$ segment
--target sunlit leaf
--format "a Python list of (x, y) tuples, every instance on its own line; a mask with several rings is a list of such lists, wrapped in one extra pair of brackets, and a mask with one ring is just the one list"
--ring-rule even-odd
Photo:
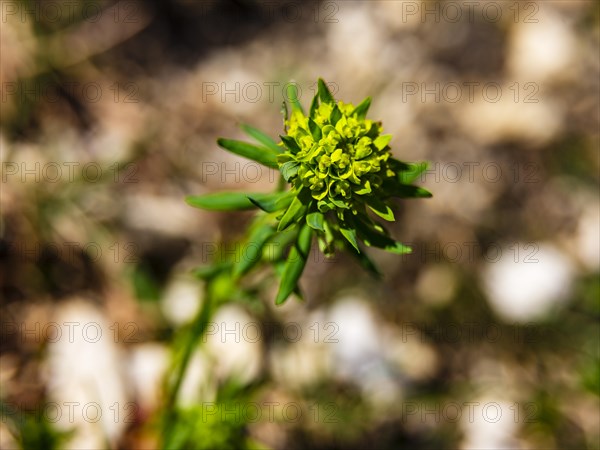
[(255, 205), (264, 211), (270, 213), (278, 211), (284, 209), (288, 207), (294, 198), (294, 194), (291, 190), (287, 192), (279, 192), (262, 196), (260, 197), (256, 197), (253, 195), (248, 195), (248, 199)]
[(309, 115), (310, 117), (314, 117), (316, 111), (319, 106), (318, 96), (318, 92), (313, 98), (311, 103), (309, 111)]
[(329, 103), (335, 103), (335, 102), (334, 98), (329, 89), (327, 85), (323, 79), (319, 78), (318, 81), (318, 95), (322, 102)]
[(372, 223), (365, 223), (362, 219), (357, 219), (354, 223), (356, 225), (358, 236), (366, 245), (382, 249), (389, 252), (397, 254), (404, 254), (413, 252), (411, 248), (401, 243), (396, 241), (388, 236), (377, 230), (374, 223), (370, 221)]
[(231, 152), (238, 155), (255, 161), (268, 167), (277, 169), (278, 165), (276, 159), (277, 153), (271, 149), (266, 147), (260, 147), (246, 142), (235, 140), (220, 138), (217, 141), (218, 145)]
[(284, 230), (293, 223), (299, 220), (304, 214), (307, 208), (307, 207), (300, 198), (300, 196), (295, 196), (290, 205), (281, 219), (278, 226), (278, 231)]
[(296, 83), (287, 83), (287, 97), (290, 102), (292, 107), (292, 111), (298, 111), (304, 114), (302, 106), (299, 100), (299, 96), (298, 89)]
[(366, 115), (371, 104), (371, 99), (372, 98), (368, 97), (366, 99), (357, 106), (354, 110), (351, 115), (357, 114), (358, 119), (365, 119)]
[(358, 246), (357, 235), (355, 230), (351, 228), (347, 228), (340, 225), (340, 231), (341, 233), (344, 237), (352, 246), (357, 252), (361, 252), (360, 251)]
[(315, 141), (317, 141), (321, 139), (322, 133), (321, 128), (314, 122), (312, 118), (309, 118), (308, 123), (310, 131)]
[(398, 175), (398, 179), (400, 183), (405, 184), (410, 184), (417, 180), (422, 173), (428, 169), (428, 163), (424, 162), (420, 163), (410, 163), (405, 165), (409, 166), (404, 170), (399, 171)]
[(381, 135), (376, 138), (373, 142), (373, 143), (377, 149), (382, 150), (388, 145), (391, 140), (392, 136), (392, 135), (388, 134), (386, 135)]
[(281, 173), (285, 180), (288, 181), (294, 176), (296, 175), (300, 166), (300, 163), (296, 161), (289, 161), (284, 163), (283, 163), (280, 168)]
[(319, 212), (315, 212), (308, 214), (306, 217), (306, 221), (309, 226), (315, 230), (323, 232), (325, 232), (324, 223), (325, 219), (323, 214)]
[(388, 221), (394, 221), (395, 219), (393, 212), (390, 207), (378, 198), (374, 197), (367, 198), (367, 204), (371, 210), (384, 219)]
[(221, 211), (244, 210), (255, 208), (255, 204), (247, 197), (251, 197), (258, 202), (273, 196), (273, 194), (257, 193), (231, 192), (217, 192), (219, 193), (214, 193), (197, 196), (186, 196), (185, 201), (191, 206), (204, 209)]
[(285, 146), (294, 154), (299, 152), (300, 148), (298, 144), (295, 139), (289, 136), (280, 136), (281, 139)]
[(331, 113), (330, 116), (330, 121), (332, 125), (336, 125), (338, 121), (342, 118), (342, 114), (337, 105), (337, 103), (333, 108)]
[(283, 151), (282, 147), (278, 145), (271, 137), (259, 130), (247, 124), (243, 124), (239, 127), (241, 127), (243, 131), (258, 142), (271, 150), (276, 153), (280, 153)]

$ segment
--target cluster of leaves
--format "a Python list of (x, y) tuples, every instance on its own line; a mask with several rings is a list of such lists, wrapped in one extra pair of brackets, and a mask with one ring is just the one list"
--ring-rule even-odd
[(372, 100), (367, 98), (357, 106), (335, 100), (323, 80), (319, 78), (317, 91), (307, 116), (298, 100), (294, 88), (290, 93), (291, 115), (285, 107), (285, 135), (281, 135), (279, 143), (260, 131), (247, 125), (241, 127), (257, 144), (219, 138), (218, 143), (222, 148), (280, 171), (283, 178), (290, 186), (289, 190), (279, 189), (273, 193), (254, 193), (224, 192), (200, 196), (189, 196), (186, 201), (192, 206), (216, 210), (239, 210), (257, 207), (264, 212), (251, 228), (245, 253), (239, 257), (233, 268), (235, 277), (243, 275), (264, 257), (264, 247), (275, 239), (292, 246), (287, 256), (281, 254), (270, 261), (282, 277), (275, 304), (281, 304), (294, 292), (300, 295), (297, 285), (310, 251), (313, 236), (317, 237), (320, 250), (329, 257), (337, 250), (345, 250), (356, 256), (365, 268), (376, 274), (378, 270), (361, 248), (361, 244), (400, 254), (411, 252), (410, 248), (392, 239), (384, 226), (373, 218), (369, 211), (387, 221), (395, 221), (391, 202), (392, 198), (418, 198), (432, 196), (428, 191), (412, 184), (427, 167), (427, 163), (406, 163), (392, 157), (389, 144), (392, 135), (381, 135), (382, 124), (365, 118)]
[(234, 379), (226, 379), (218, 387), (216, 397), (213, 402), (205, 402), (187, 407), (177, 407), (176, 412), (176, 418), (170, 439), (165, 448), (176, 450), (193, 448), (199, 450), (211, 450), (215, 449), (230, 450), (247, 450), (266, 447), (249, 435), (248, 428), (248, 421), (250, 417), (247, 407), (249, 404), (252, 409), (252, 401), (257, 391), (262, 385), (262, 381), (249, 384), (244, 384)]

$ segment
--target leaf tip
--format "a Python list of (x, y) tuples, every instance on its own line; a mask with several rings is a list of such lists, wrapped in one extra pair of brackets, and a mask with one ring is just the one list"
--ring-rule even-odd
[(289, 298), (289, 294), (286, 294), (281, 291), (279, 291), (277, 295), (275, 300), (275, 304), (276, 306), (280, 306), (284, 304), (287, 300)]

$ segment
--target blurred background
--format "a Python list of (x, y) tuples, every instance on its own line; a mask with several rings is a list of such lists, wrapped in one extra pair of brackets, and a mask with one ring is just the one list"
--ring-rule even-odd
[(418, 182), (435, 195), (433, 199), (399, 201), (391, 234), (414, 248), (411, 256), (368, 252), (384, 271), (383, 281), (373, 279), (343, 253), (328, 261), (314, 251), (301, 281), (307, 300), (273, 307), (277, 278), (249, 302), (235, 300), (219, 309), (192, 360), (179, 397), (181, 444), (184, 448), (361, 449), (600, 448), (600, 393), (599, 24), (599, 4), (595, 1), (189, 1), (1, 1), (1, 157), (0, 286), (1, 298), (0, 383), (2, 448), (159, 448), (164, 398), (163, 382), (181, 329), (190, 323), (203, 301), (203, 283), (191, 272), (234, 248), (254, 214), (204, 212), (185, 205), (184, 196), (226, 190), (271, 191), (278, 174), (217, 148), (217, 137), (243, 138), (238, 125), (246, 122), (275, 137), (283, 132), (281, 110), (288, 82), (297, 82), (301, 102), (308, 107), (319, 77), (325, 78), (336, 98), (356, 104), (368, 95), (374, 97), (369, 118), (382, 120), (396, 158), (431, 163)]

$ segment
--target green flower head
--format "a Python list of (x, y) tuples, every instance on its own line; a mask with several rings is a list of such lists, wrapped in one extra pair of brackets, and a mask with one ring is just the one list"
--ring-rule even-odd
[(288, 137), (294, 139), (298, 148), (292, 144), (292, 149), (278, 157), (283, 172), (291, 174), (288, 180), (298, 189), (304, 186), (309, 188), (314, 199), (322, 202), (322, 210), (335, 209), (338, 202), (352, 204), (355, 196), (361, 196), (372, 193), (380, 188), (381, 182), (380, 172), (394, 174), (387, 166), (387, 160), (390, 156), (387, 146), (387, 137), (379, 135), (381, 129), (380, 125), (360, 117), (354, 112), (356, 108), (351, 104), (339, 103), (335, 104), (323, 103), (308, 118), (300, 112), (294, 112), (287, 123)]
[(320, 239), (322, 249), (326, 254), (333, 253), (336, 237), (340, 237), (360, 253), (358, 241), (362, 240), (367, 245), (382, 244), (384, 249), (401, 253), (408, 251), (406, 247), (389, 240), (382, 227), (373, 221), (368, 214), (369, 210), (387, 221), (395, 220), (389, 201), (394, 197), (426, 197), (430, 195), (426, 190), (408, 184), (427, 166), (402, 163), (391, 156), (389, 143), (392, 135), (382, 134), (382, 123), (365, 118), (372, 100), (367, 98), (357, 106), (334, 99), (323, 80), (319, 80), (317, 93), (313, 99), (308, 116), (297, 102), (292, 102), (292, 114), (285, 121), (287, 135), (281, 136), (283, 152), (277, 156), (278, 166), (285, 180), (291, 184), (295, 199), (278, 226), (282, 230), (289, 225), (289, 219), (298, 220), (305, 216), (308, 224), (314, 229)]
[[(221, 210), (243, 209), (258, 207), (268, 214), (259, 217), (249, 236), (249, 242), (254, 243), (252, 257), (239, 261), (232, 270), (235, 276), (243, 275), (265, 256), (262, 248), (275, 241), (293, 244), (288, 254), (280, 253), (272, 262), (282, 279), (276, 303), (283, 303), (292, 292), (299, 293), (297, 283), (307, 259), (313, 237), (316, 236), (321, 250), (325, 255), (331, 255), (337, 250), (346, 250), (356, 257), (363, 266), (374, 273), (379, 273), (363, 250), (363, 246), (374, 247), (399, 254), (410, 252), (410, 248), (392, 239), (382, 224), (375, 220), (377, 216), (387, 221), (395, 221), (391, 202), (395, 198), (431, 197), (428, 191), (412, 184), (427, 167), (427, 163), (408, 163), (395, 159), (390, 152), (391, 135), (382, 134), (382, 123), (365, 118), (372, 99), (368, 98), (356, 106), (335, 100), (324, 81), (319, 79), (317, 92), (306, 115), (299, 102), (294, 84), (289, 93), (291, 113), (285, 107), (284, 134), (280, 136), (281, 142), (277, 143), (267, 135), (247, 125), (241, 128), (260, 145), (229, 139), (218, 139), (219, 145), (229, 151), (256, 161), (281, 172), (283, 185), (273, 194), (254, 193), (250, 194), (230, 192), (189, 197), (187, 202), (196, 207)], [(285, 191), (285, 181), (291, 187)]]
[(366, 108), (370, 102), (370, 98), (357, 107), (341, 102), (324, 102), (314, 107), (308, 117), (298, 110), (293, 111), (291, 118), (286, 121), (287, 135), (282, 137), (283, 143), (287, 151), (277, 157), (281, 172), (297, 191), (308, 189), (312, 198), (317, 201), (317, 209), (323, 213), (335, 209), (342, 217), (347, 209), (356, 215), (368, 197), (381, 197), (386, 194), (383, 189), (383, 181), (394, 177), (395, 173), (388, 162), (391, 156), (388, 145), (391, 135), (381, 135), (381, 124), (365, 118)]

